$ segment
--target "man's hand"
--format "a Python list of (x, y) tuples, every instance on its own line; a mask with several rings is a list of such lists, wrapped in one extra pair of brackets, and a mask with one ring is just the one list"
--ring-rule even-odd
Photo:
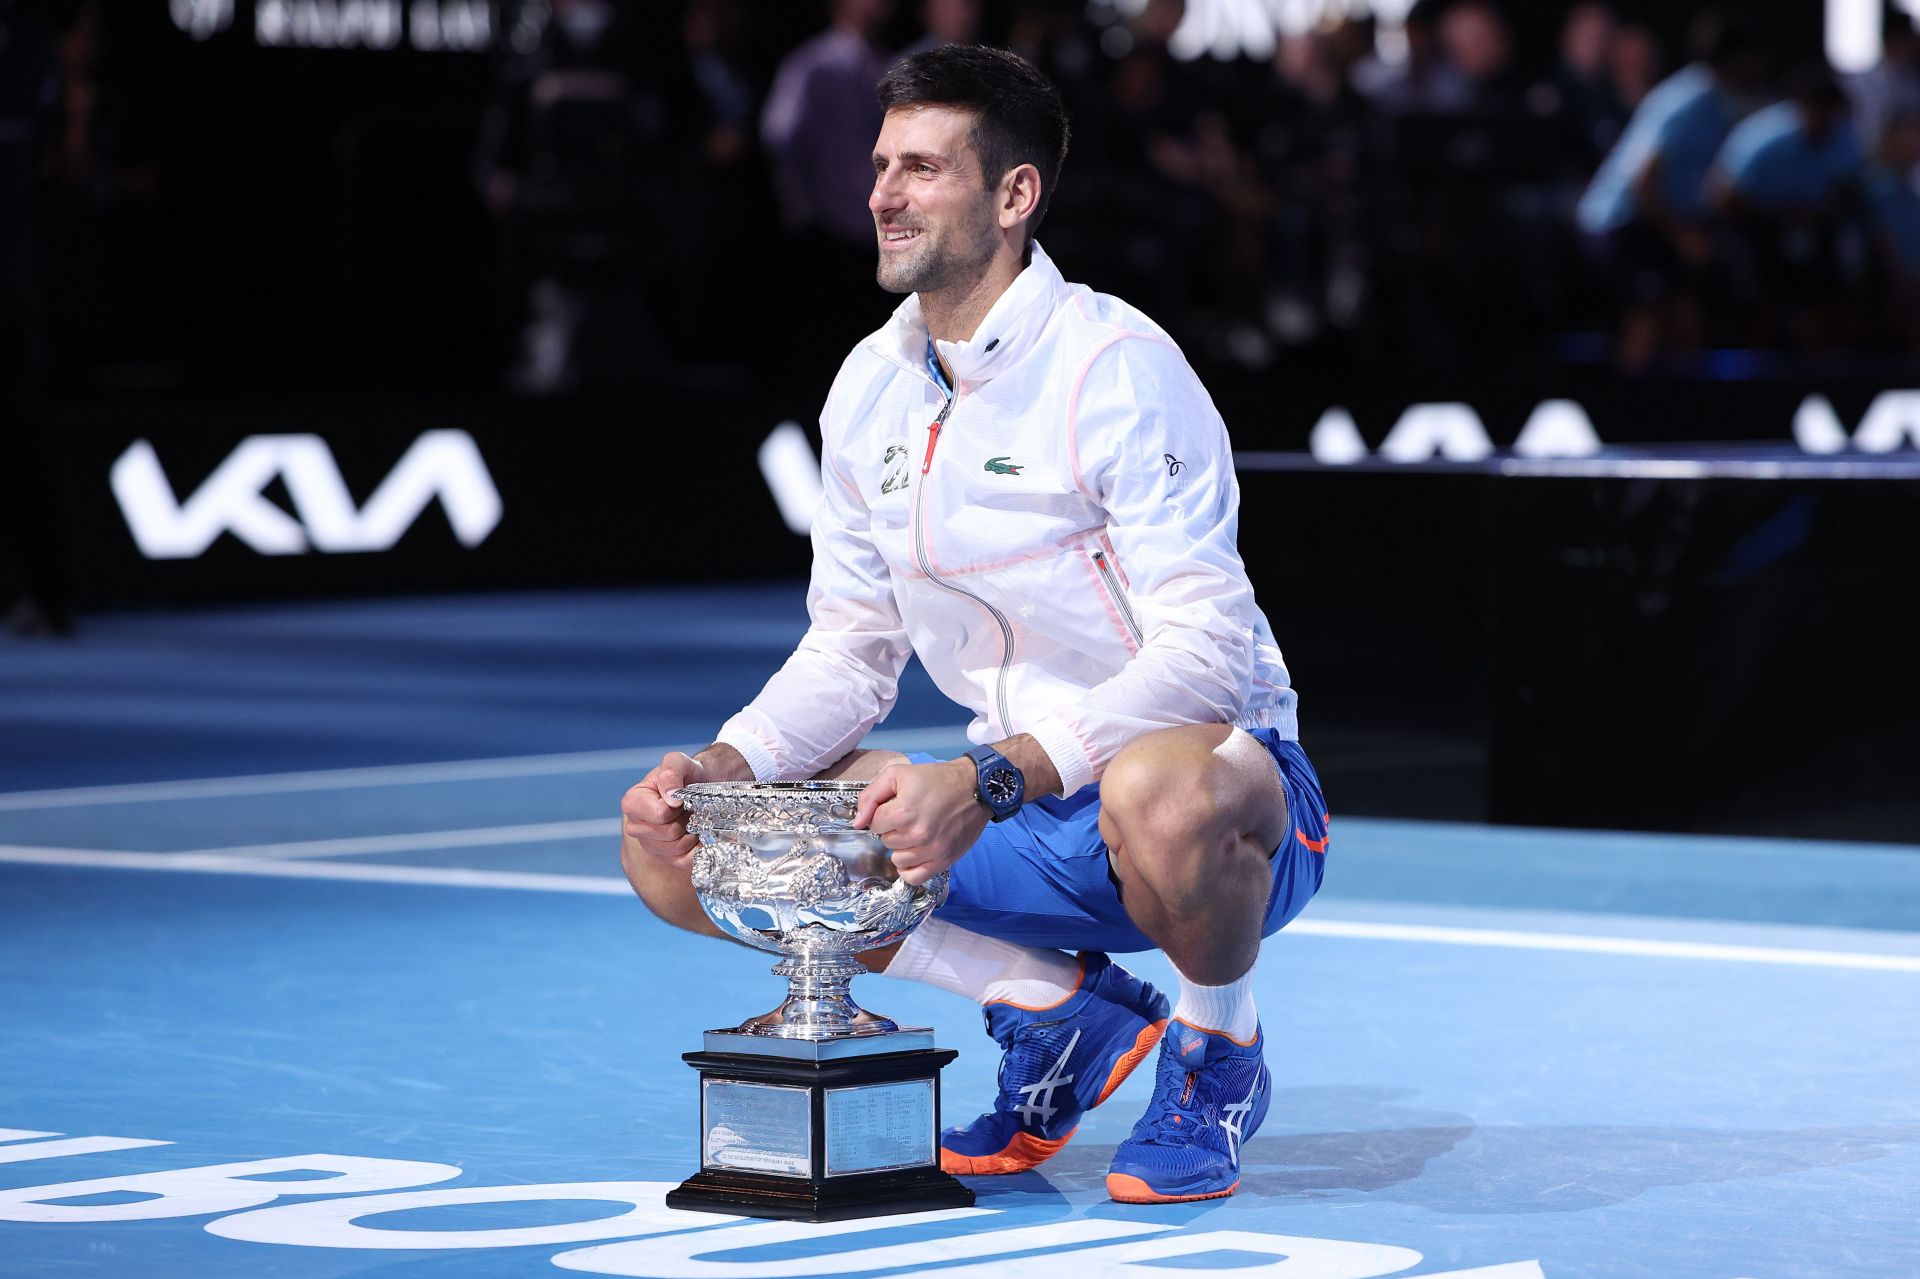
[(733, 748), (717, 745), (702, 751), (697, 757), (678, 752), (670, 753), (622, 798), (623, 838), (637, 845), (645, 853), (679, 868), (686, 868), (699, 841), (687, 831), (685, 810), (674, 793), (682, 786), (698, 782), (752, 779), (751, 770)]
[(991, 815), (975, 795), (977, 769), (965, 758), (926, 765), (894, 764), (872, 779), (861, 794), (853, 825), (871, 830), (891, 850), (902, 880), (914, 885), (922, 884), (955, 863), (977, 840)]

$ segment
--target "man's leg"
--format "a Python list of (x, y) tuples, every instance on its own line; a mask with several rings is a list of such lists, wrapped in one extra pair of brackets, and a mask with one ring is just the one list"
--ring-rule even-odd
[(1101, 827), (1129, 916), (1188, 980), (1211, 986), (1233, 981), (1249, 970), (1257, 956), (1272, 878), (1271, 857), (1288, 831), (1287, 797), (1271, 754), (1249, 734), (1223, 725), (1194, 725), (1155, 731), (1133, 741), (1112, 761), (1101, 781)]
[(1101, 826), (1126, 910), (1140, 930), (1162, 947), (1180, 975), (1179, 997), (1162, 1047), (1153, 1102), (1129, 1139), (1118, 1149), (1108, 1179), (1109, 1194), (1128, 1202), (1167, 1202), (1230, 1195), (1239, 1181), (1239, 1150), (1265, 1116), (1270, 1085), (1252, 991), (1253, 973), (1274, 880), (1273, 856), (1290, 830), (1287, 795), (1272, 753), (1246, 732), (1219, 725), (1162, 729), (1129, 743), (1102, 776)]

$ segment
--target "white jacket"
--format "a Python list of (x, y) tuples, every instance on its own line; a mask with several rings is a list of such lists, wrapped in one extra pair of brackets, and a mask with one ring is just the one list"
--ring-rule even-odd
[(1239, 494), (1225, 426), (1202, 385), (1166, 332), (1125, 302), (1067, 282), (1036, 244), (1030, 264), (993, 306), (969, 342), (937, 344), (956, 389), (950, 405), (925, 364), (927, 332), (916, 295), (850, 354), (830, 391), (822, 420), (824, 499), (812, 531), (811, 626), (789, 660), (717, 736), (740, 751), (760, 780), (807, 777), (847, 753), (894, 705), (899, 674), (912, 651), (945, 694), (975, 714), (968, 736), (978, 744), (1031, 733), (1055, 764), (1067, 795), (1097, 778), (1125, 743), (1150, 729), (1196, 722), (1275, 727), (1297, 737), (1294, 692), (1235, 545)]

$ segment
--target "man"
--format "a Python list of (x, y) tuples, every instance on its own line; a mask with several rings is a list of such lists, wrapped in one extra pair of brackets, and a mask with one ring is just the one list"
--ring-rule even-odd
[[(942, 1167), (959, 1173), (1014, 1173), (1040, 1164), (1160, 1041), (1153, 1103), (1113, 1160), (1108, 1192), (1130, 1203), (1223, 1197), (1238, 1185), (1241, 1148), (1265, 1117), (1270, 1085), (1251, 982), (1260, 940), (1294, 917), (1320, 884), (1327, 823), (1316, 777), (1296, 741), (1295, 697), (1236, 550), (1237, 491), (1224, 424), (1165, 332), (1123, 302), (1066, 282), (1033, 239), (1065, 156), (1067, 122), (1055, 88), (1014, 54), (954, 45), (906, 58), (883, 78), (871, 200), (883, 288), (913, 295), (845, 360), (823, 412), (825, 501), (815, 524), (810, 631), (760, 695), (695, 756), (670, 755), (624, 798), (623, 865), (643, 900), (669, 923), (716, 936), (688, 881), (693, 846), (671, 793), (684, 782), (821, 776), (870, 779), (855, 818), (883, 839), (909, 883), (952, 871), (947, 903), (894, 950), (865, 956), (873, 968), (976, 998), (1005, 1054), (994, 1110), (942, 1136)], [(975, 712), (968, 755), (946, 762), (852, 749), (891, 706), (910, 650), (949, 695)], [(1176, 1005), (1111, 961), (1105, 951), (1162, 948), (1182, 977)]]
[(1757, 46), (1745, 29), (1727, 23), (1702, 36), (1702, 57), (1661, 82), (1641, 101), (1613, 150), (1606, 156), (1577, 206), (1576, 219), (1595, 247), (1603, 274), (1624, 289), (1626, 305), (1618, 345), (1618, 361), (1628, 372), (1642, 371), (1660, 352), (1689, 349), (1699, 344), (1700, 298), (1713, 252), (1705, 190), (1706, 177), (1722, 144), (1746, 110), (1746, 97), (1758, 82), (1763, 69)]
[(1723, 216), (1742, 265), (1742, 291), (1748, 307), (1750, 341), (1762, 346), (1772, 340), (1775, 315), (1785, 318), (1798, 345), (1827, 348), (1852, 339), (1856, 309), (1847, 287), (1850, 228), (1866, 160), (1848, 120), (1850, 103), (1838, 81), (1825, 66), (1811, 66), (1796, 74), (1790, 98), (1749, 115), (1727, 137), (1707, 181), (1709, 197)]
[(781, 213), (788, 228), (864, 247), (869, 229), (858, 205), (858, 193), (865, 188), (865, 152), (878, 116), (870, 88), (889, 60), (879, 41), (892, 13), (891, 0), (829, 0), (830, 27), (796, 48), (781, 61), (763, 110), (761, 132)]
[(892, 0), (827, 0), (828, 29), (798, 45), (780, 62), (759, 120), (761, 143), (783, 232), (772, 249), (786, 269), (793, 296), (807, 298), (812, 320), (779, 335), (780, 377), (791, 386), (817, 385), (843, 351), (847, 337), (872, 325), (880, 314), (861, 278), (871, 255), (871, 224), (860, 202), (869, 186), (868, 153), (881, 118), (872, 87), (893, 60), (881, 43), (894, 9)]
[(1878, 289), (1882, 329), (1908, 352), (1920, 352), (1920, 186), (1915, 183), (1920, 171), (1920, 114), (1895, 114), (1888, 119), (1881, 131), (1875, 164), (1869, 169), (1863, 187), (1863, 204), (1878, 273)]

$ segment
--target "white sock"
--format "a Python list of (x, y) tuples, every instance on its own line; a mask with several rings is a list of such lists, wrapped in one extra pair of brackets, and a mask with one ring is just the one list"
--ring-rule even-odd
[(1171, 1015), (1197, 1028), (1223, 1034), (1242, 1042), (1252, 1041), (1258, 1027), (1258, 1016), (1253, 994), (1254, 969), (1250, 967), (1241, 977), (1225, 985), (1209, 986), (1196, 983), (1179, 973), (1179, 997)]
[(931, 917), (906, 937), (882, 974), (897, 979), (922, 982), (975, 1000), (979, 1003), (1006, 1002), (1032, 1010), (1059, 1005), (1077, 989), (1084, 967), (1080, 960), (1056, 950), (1030, 947), (973, 933)]

